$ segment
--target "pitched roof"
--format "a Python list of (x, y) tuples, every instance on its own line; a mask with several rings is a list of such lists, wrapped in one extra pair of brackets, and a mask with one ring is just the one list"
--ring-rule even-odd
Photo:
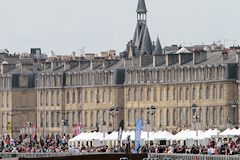
[(145, 0), (139, 0), (138, 3), (137, 12), (140, 13), (146, 13), (147, 11), (145, 3)]
[(149, 27), (145, 26), (145, 30), (144, 32), (142, 44), (141, 49), (141, 53), (139, 54), (143, 55), (145, 52), (149, 54), (152, 54), (153, 48), (151, 39), (148, 28)]
[(156, 54), (162, 54), (162, 47), (160, 43), (159, 37), (157, 37), (155, 49)]

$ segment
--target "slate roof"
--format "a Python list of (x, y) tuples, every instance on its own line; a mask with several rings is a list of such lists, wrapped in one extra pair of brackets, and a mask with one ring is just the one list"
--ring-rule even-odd
[(138, 1), (137, 12), (140, 13), (146, 13), (147, 11), (145, 3), (145, 0), (140, 0)]

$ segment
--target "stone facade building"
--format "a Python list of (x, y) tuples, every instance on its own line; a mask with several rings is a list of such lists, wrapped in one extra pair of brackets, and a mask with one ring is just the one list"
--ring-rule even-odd
[[(101, 130), (105, 127), (107, 131), (117, 130), (120, 120), (124, 120), (126, 130), (135, 128), (136, 119), (143, 119), (143, 129), (147, 129), (147, 122), (150, 121), (150, 130), (166, 129), (173, 132), (183, 129), (197, 127), (203, 129), (218, 127), (225, 128), (239, 125), (239, 109), (238, 105), (240, 92), (239, 81), (240, 77), (239, 70), (240, 55), (239, 48), (226, 49), (215, 44), (184, 47), (174, 45), (163, 48), (158, 37), (155, 44), (151, 40), (147, 24), (147, 10), (144, 0), (139, 0), (137, 11), (137, 26), (132, 40), (128, 42), (126, 49), (119, 57), (112, 54), (104, 54), (104, 57), (97, 57), (92, 54), (84, 58), (75, 55), (62, 58), (53, 53), (43, 62), (44, 57), (37, 59), (39, 52), (34, 52), (35, 59), (25, 70), (26, 62), (12, 64), (6, 61), (1, 62), (0, 88), (0, 103), (1, 129), (6, 128), (7, 122), (12, 122), (16, 129), (20, 128), (20, 123), (27, 121), (36, 122), (38, 135), (55, 134), (73, 134), (77, 126), (86, 131)], [(149, 115), (149, 106), (156, 106), (154, 114)], [(193, 115), (193, 106), (197, 106), (197, 113)]]

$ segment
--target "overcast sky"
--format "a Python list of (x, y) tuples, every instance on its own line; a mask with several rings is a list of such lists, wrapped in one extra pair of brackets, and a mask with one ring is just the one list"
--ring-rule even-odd
[[(51, 50), (58, 54), (70, 53), (79, 49), (85, 46), (87, 52), (99, 52), (105, 50), (115, 49), (119, 52), (124, 50), (127, 42), (132, 39), (134, 30), (136, 25), (136, 8), (138, 0), (0, 0), (0, 4), (1, 8), (0, 13), (0, 48), (7, 48), (12, 52), (28, 52), (30, 48), (39, 47), (48, 54)], [(239, 19), (240, 15), (239, 8), (240, 4), (240, 0), (145, 0), (148, 11), (148, 25), (152, 39), (154, 42), (158, 34), (161, 42), (163, 46), (174, 44), (183, 44), (187, 45), (194, 44), (211, 43), (214, 41), (228, 39), (228, 44), (234, 44), (234, 42), (239, 45), (240, 39), (240, 23)]]

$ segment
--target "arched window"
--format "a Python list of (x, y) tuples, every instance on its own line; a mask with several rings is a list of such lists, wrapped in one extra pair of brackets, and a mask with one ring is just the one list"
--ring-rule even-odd
[(163, 90), (161, 86), (160, 93), (160, 101), (163, 101)]
[(75, 98), (75, 91), (73, 91), (72, 96), (72, 102), (73, 104), (76, 103)]
[(76, 124), (75, 123), (75, 111), (73, 111), (72, 114), (72, 125)]
[(185, 100), (189, 100), (189, 90), (190, 89), (186, 88), (185, 93)]
[(209, 90), (209, 86), (207, 86), (205, 92), (206, 90), (205, 95), (206, 93), (206, 99), (209, 99), (209, 94), (210, 96)]
[(142, 108), (141, 113), (141, 119), (143, 122), (144, 118), (144, 110)]
[(173, 99), (175, 102), (176, 98), (176, 90), (174, 86), (173, 91)]
[(199, 92), (199, 100), (202, 100), (202, 87), (200, 85)]
[(186, 118), (186, 124), (188, 127), (189, 121), (189, 111), (190, 110), (186, 109), (186, 116), (185, 114)]
[(46, 128), (50, 127), (49, 126), (49, 114), (47, 110), (46, 115)]
[(166, 91), (166, 101), (169, 101), (169, 88), (167, 88)]
[(46, 106), (48, 106), (49, 95), (48, 91), (45, 91), (45, 95), (46, 97), (45, 98), (46, 102)]
[(97, 103), (100, 103), (100, 93), (98, 89), (97, 91), (97, 95), (96, 98), (97, 96), (96, 100), (97, 98)]
[(84, 116), (84, 120), (85, 124), (84, 122), (84, 127), (87, 127), (88, 125), (87, 121), (88, 119), (88, 112), (86, 110)]
[(94, 103), (94, 91), (91, 91), (91, 103)]
[(223, 97), (223, 89), (222, 84), (219, 88), (219, 99), (222, 99)]
[(217, 117), (216, 113), (216, 109), (214, 107), (213, 110), (212, 115), (213, 113), (212, 117), (213, 115), (213, 123), (212, 121), (213, 125), (216, 125), (216, 115)]
[(134, 91), (134, 101), (137, 101), (137, 92), (135, 88)]
[(53, 129), (54, 125), (54, 121), (55, 123), (54, 116), (54, 112), (52, 110), (51, 115), (51, 126)]
[(81, 111), (78, 111), (78, 121), (76, 121), (80, 124), (82, 122), (82, 118)]
[(160, 109), (159, 117), (160, 121), (160, 129), (162, 127), (163, 123), (163, 116), (162, 109)]
[(155, 87), (154, 90), (153, 97), (154, 101), (157, 101), (157, 92)]
[(166, 114), (166, 126), (168, 127), (170, 124), (170, 120), (169, 109), (167, 109)]
[(212, 99), (215, 99), (216, 97), (216, 88), (214, 84), (213, 88)]
[(57, 93), (56, 92), (57, 96), (56, 95), (57, 101), (56, 99), (57, 103), (57, 107), (58, 106), (60, 105), (60, 101), (61, 97), (60, 99), (60, 94), (59, 90), (56, 91)]
[(137, 110), (135, 108), (134, 113), (134, 120), (135, 124), (138, 118), (137, 114)]
[(85, 91), (84, 94), (84, 100), (86, 104), (87, 102), (87, 91)]
[(221, 107), (219, 111), (219, 124), (222, 125), (223, 123), (223, 108)]
[(129, 109), (128, 111), (128, 126), (132, 125), (131, 124), (131, 113)]
[(196, 97), (196, 92), (195, 94), (196, 90), (197, 89), (193, 88), (192, 93), (192, 99), (195, 100), (196, 99), (195, 95)]
[(60, 127), (60, 112), (58, 110), (57, 115), (57, 127)]
[(54, 104), (54, 91), (52, 89), (51, 94), (51, 106), (55, 105)]
[(103, 94), (103, 101), (105, 104), (106, 100), (106, 91), (104, 89)]
[(94, 125), (94, 114), (92, 110), (91, 113), (91, 119), (90, 117), (91, 121), (91, 127), (95, 126)]
[(149, 87), (147, 90), (147, 101), (150, 101), (151, 99), (151, 93)]
[(67, 90), (66, 100), (67, 98), (66, 102), (67, 100), (67, 104), (71, 103), (68, 101), (70, 101), (69, 94), (69, 93)]
[(100, 119), (99, 118), (99, 110), (97, 110), (96, 115), (96, 122), (98, 123)]
[(185, 123), (182, 110), (180, 107), (179, 112), (179, 124), (182, 125), (183, 123), (184, 121)]
[(182, 100), (182, 96), (183, 92), (182, 94), (182, 88), (180, 86), (179, 93), (179, 100)]
[(141, 96), (141, 101), (144, 101), (144, 90), (145, 89), (141, 88), (141, 94), (140, 92)]
[(173, 126), (176, 126), (177, 116), (176, 109), (173, 109)]
[(109, 103), (113, 102), (112, 101), (112, 91), (110, 87), (109, 89)]
[(128, 92), (128, 101), (131, 101), (131, 89), (129, 87)]
[(205, 116), (205, 120), (207, 127), (209, 124), (209, 117), (208, 108), (206, 108)]
[(105, 109), (102, 113), (103, 120), (105, 120)]

